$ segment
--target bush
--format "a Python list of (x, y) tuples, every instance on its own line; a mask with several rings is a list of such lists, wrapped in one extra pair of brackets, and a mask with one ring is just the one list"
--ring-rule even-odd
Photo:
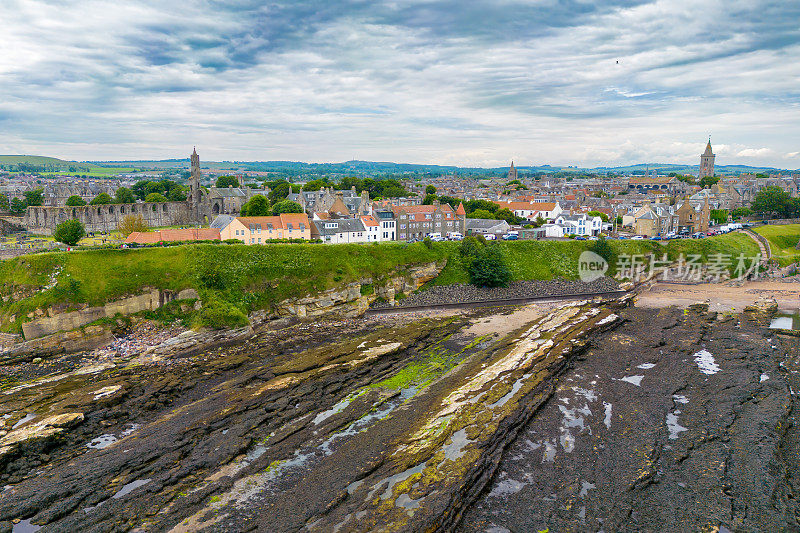
[(118, 230), (127, 238), (132, 232), (146, 232), (150, 230), (141, 213), (136, 215), (128, 215), (123, 218), (118, 227)]
[(512, 277), (511, 272), (502, 253), (501, 247), (495, 244), (484, 248), (474, 259), (468, 267), (468, 271), (471, 284), (481, 287), (494, 287), (507, 286)]
[(429, 250), (433, 248), (433, 243), (430, 237), (426, 236), (423, 240), (424, 245), (429, 249)]
[(589, 249), (591, 251), (602, 257), (609, 265), (609, 275), (613, 274), (613, 269), (615, 268), (617, 261), (617, 256), (613, 249), (606, 239), (602, 234), (597, 241), (593, 242)]
[(459, 253), (466, 264), (468, 264), (483, 251), (485, 244), (485, 238), (482, 243), (476, 236), (466, 236), (461, 242), (459, 246)]
[(85, 227), (81, 222), (75, 219), (71, 219), (57, 225), (56, 229), (54, 231), (53, 236), (56, 241), (61, 242), (70, 246), (74, 246), (79, 240), (85, 236)]
[(249, 322), (247, 316), (237, 307), (231, 303), (216, 297), (211, 297), (207, 301), (203, 302), (203, 306), (198, 315), (199, 325), (209, 327), (216, 329), (233, 328), (246, 326)]

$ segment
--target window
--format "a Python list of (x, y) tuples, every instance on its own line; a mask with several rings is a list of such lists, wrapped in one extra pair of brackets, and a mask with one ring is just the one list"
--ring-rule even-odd
[(400, 224), (400, 229), (406, 229), (406, 224)]
[(425, 218), (426, 220), (430, 220), (432, 218), (431, 214), (425, 214)]
[(441, 219), (442, 217), (443, 216), (439, 213), (438, 212), (435, 216), (436, 219)]

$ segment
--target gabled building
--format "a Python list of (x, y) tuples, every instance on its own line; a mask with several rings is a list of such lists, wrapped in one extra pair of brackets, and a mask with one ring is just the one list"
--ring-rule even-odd
[(442, 204), (437, 200), (431, 205), (403, 206), (393, 206), (392, 208), (397, 224), (397, 240), (402, 241), (413, 239), (421, 239), (433, 233), (439, 233), (445, 236), (449, 233), (456, 232), (464, 234), (466, 230), (466, 213), (461, 203), (455, 212), (449, 204)]
[(493, 201), (501, 209), (508, 209), (518, 217), (533, 221), (540, 217), (545, 220), (553, 220), (559, 216), (563, 211), (559, 202), (541, 202), (519, 201)]
[(274, 216), (250, 217), (233, 217), (225, 215), (218, 216), (212, 223), (210, 227), (218, 229), (222, 240), (237, 239), (246, 244), (261, 244), (274, 239), (296, 239), (311, 240), (311, 224), (306, 214), (302, 213), (285, 213)]

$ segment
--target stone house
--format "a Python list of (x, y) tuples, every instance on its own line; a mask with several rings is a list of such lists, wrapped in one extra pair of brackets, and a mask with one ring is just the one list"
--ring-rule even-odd
[(404, 241), (411, 239), (421, 239), (433, 233), (439, 233), (445, 237), (447, 233), (458, 232), (464, 234), (466, 230), (466, 211), (461, 203), (455, 213), (449, 204), (442, 204), (437, 200), (431, 205), (401, 206), (393, 206), (392, 210), (397, 222), (397, 240)]

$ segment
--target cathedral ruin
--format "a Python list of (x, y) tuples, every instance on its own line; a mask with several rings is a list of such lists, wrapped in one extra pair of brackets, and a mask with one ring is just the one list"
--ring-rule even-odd
[(75, 186), (61, 185), (59, 189), (45, 194), (46, 201), (44, 206), (28, 206), (23, 217), (23, 224), (27, 231), (35, 234), (50, 235), (58, 224), (70, 219), (76, 219), (82, 222), (88, 232), (108, 232), (116, 230), (125, 216), (132, 215), (141, 215), (148, 226), (154, 227), (208, 224), (215, 217), (220, 214), (238, 215), (243, 204), (257, 194), (268, 195), (269, 189), (253, 189), (243, 186), (232, 188), (201, 187), (202, 176), (199, 157), (195, 149), (190, 157), (191, 175), (188, 182), (189, 192), (186, 201), (148, 202), (90, 205), (72, 207), (63, 205), (67, 198), (74, 193), (85, 198), (100, 189), (83, 187), (79, 190)]

